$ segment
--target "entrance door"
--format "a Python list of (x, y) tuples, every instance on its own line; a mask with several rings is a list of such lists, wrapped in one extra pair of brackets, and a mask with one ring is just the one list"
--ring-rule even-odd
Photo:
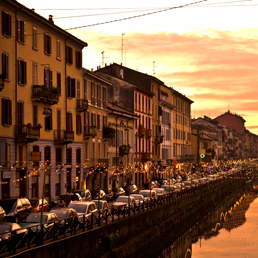
[(19, 174), (20, 174), (20, 197), (26, 197), (26, 178), (24, 178), (26, 174), (26, 171), (25, 170), (21, 170)]

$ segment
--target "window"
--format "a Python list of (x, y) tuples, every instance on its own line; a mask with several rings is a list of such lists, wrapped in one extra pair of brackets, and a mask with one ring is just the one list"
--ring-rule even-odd
[(106, 90), (108, 89), (104, 88), (103, 89), (103, 108), (107, 108), (106, 95)]
[(75, 98), (75, 79), (70, 77), (69, 75), (67, 78), (67, 97), (74, 98)]
[(67, 148), (67, 156), (66, 154), (67, 158), (66, 157), (67, 160), (67, 164), (70, 165), (72, 164), (72, 148)]
[(9, 80), (9, 54), (5, 52), (3, 52), (2, 55), (2, 73), (4, 77), (5, 80)]
[(79, 148), (77, 149), (76, 150), (76, 164), (79, 164), (80, 166), (81, 162), (81, 149)]
[(89, 159), (88, 145), (88, 142), (85, 142), (85, 159)]
[(83, 85), (84, 89), (84, 99), (87, 100), (87, 95), (88, 91), (87, 86), (87, 80), (85, 77), (83, 81), (84, 81), (84, 85), (83, 83), (84, 87)]
[(107, 126), (107, 116), (103, 116), (103, 127), (106, 126)]
[(48, 131), (52, 130), (52, 109), (50, 108), (46, 108), (50, 111), (50, 115), (47, 117), (45, 117), (45, 130)]
[(56, 165), (61, 165), (62, 163), (62, 149), (60, 148), (56, 148)]
[(76, 50), (75, 54), (76, 52), (76, 68), (81, 69), (82, 67), (82, 53), (80, 51)]
[(100, 114), (97, 114), (97, 129), (100, 130), (101, 129), (100, 118)]
[(44, 85), (49, 88), (52, 88), (53, 83), (52, 82), (52, 71), (48, 68), (44, 68)]
[(19, 43), (25, 44), (26, 42), (26, 24), (23, 20), (17, 19), (17, 39)]
[(32, 48), (35, 50), (39, 49), (38, 48), (38, 44), (37, 35), (38, 37), (37, 32), (37, 28), (33, 26), (32, 29)]
[(91, 82), (91, 104), (94, 105), (95, 105), (95, 83), (93, 82)]
[(26, 72), (27, 66), (26, 62), (22, 59), (18, 59), (18, 83), (21, 85), (26, 85), (27, 79)]
[(60, 96), (61, 94), (61, 73), (59, 72), (57, 72), (57, 85), (56, 83), (57, 87), (58, 88), (60, 89)]
[(12, 105), (11, 100), (10, 100), (6, 98), (2, 98), (2, 125), (7, 126), (12, 125)]
[(34, 105), (33, 106), (33, 126), (39, 125), (38, 124), (38, 106)]
[(97, 85), (97, 106), (100, 107), (101, 107), (101, 86), (99, 85)]
[(68, 132), (72, 132), (73, 131), (73, 127), (72, 114), (71, 112), (67, 112), (67, 118), (66, 129)]
[(44, 146), (44, 161), (51, 161), (51, 147), (50, 146), (46, 146), (45, 148)]
[(51, 55), (51, 37), (50, 35), (45, 33), (44, 36), (44, 53), (47, 55)]
[(33, 63), (32, 66), (32, 81), (33, 85), (38, 85), (38, 65), (37, 63)]
[(77, 80), (77, 99), (80, 99), (80, 80)]
[(11, 15), (7, 14), (9, 13), (5, 11), (2, 11), (2, 34), (7, 37), (11, 37)]
[(61, 42), (58, 38), (56, 41), (56, 56), (57, 60), (61, 60)]
[(91, 125), (92, 127), (96, 127), (96, 115), (97, 114), (93, 113), (91, 115)]
[(80, 114), (76, 114), (76, 134), (80, 135), (81, 134), (82, 134), (81, 117), (81, 115)]
[(66, 63), (72, 65), (73, 63), (73, 50), (70, 46), (66, 46)]

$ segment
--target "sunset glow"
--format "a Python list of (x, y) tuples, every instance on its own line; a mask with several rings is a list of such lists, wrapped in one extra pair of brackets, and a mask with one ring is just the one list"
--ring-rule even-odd
[[(257, 48), (258, 22), (257, 18), (258, 0), (250, 1), (203, 1), (195, 5), (158, 12), (156, 11), (176, 7), (196, 2), (187, 0), (177, 0), (170, 2), (164, 0), (158, 1), (134, 1), (124, 2), (113, 0), (108, 2), (103, 0), (95, 1), (40, 1), (23, 0), (19, 2), (30, 8), (34, 8), (36, 12), (47, 18), (51, 14), (56, 25), (64, 29), (79, 27), (83, 28), (68, 31), (88, 43), (88, 47), (84, 49), (83, 66), (88, 69), (95, 69), (102, 64), (103, 59), (101, 54), (104, 50), (104, 63), (120, 63), (133, 69), (155, 76), (164, 82), (167, 86), (172, 87), (194, 101), (192, 105), (192, 117), (206, 116), (215, 117), (229, 110), (243, 117), (246, 121), (245, 125), (247, 129), (258, 135), (258, 117), (257, 112), (258, 80), (257, 76), (258, 58)], [(121, 60), (121, 37), (124, 32), (123, 41), (123, 60)], [(132, 16), (140, 16), (139, 18), (125, 19)], [(89, 26), (100, 23), (106, 23), (101, 25)], [(152, 14), (141, 16), (140, 15), (157, 12)]]

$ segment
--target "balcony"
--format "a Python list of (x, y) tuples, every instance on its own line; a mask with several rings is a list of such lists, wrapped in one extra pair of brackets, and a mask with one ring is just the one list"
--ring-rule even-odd
[(84, 139), (87, 139), (91, 137), (93, 138), (96, 137), (97, 133), (97, 128), (94, 126), (85, 126), (84, 129)]
[(150, 138), (152, 135), (152, 129), (146, 129), (146, 130), (145, 134), (146, 138)]
[(138, 130), (138, 137), (141, 137), (139, 138), (143, 137), (146, 133), (146, 129), (143, 127), (139, 127)]
[(164, 136), (160, 134), (156, 136), (155, 139), (155, 144), (159, 144), (163, 143), (163, 140)]
[(23, 125), (15, 125), (15, 138), (20, 142), (32, 142), (37, 141), (40, 137), (40, 127), (36, 126), (27, 125), (21, 124)]
[(98, 163), (102, 166), (107, 166), (105, 167), (109, 166), (109, 159), (108, 158), (106, 159), (102, 158), (104, 159), (98, 159)]
[(142, 158), (142, 160), (143, 162), (151, 160), (151, 153), (143, 152), (142, 154), (141, 152)]
[(103, 140), (107, 140), (115, 138), (116, 134), (116, 130), (110, 126), (104, 126), (102, 132), (103, 130)]
[(88, 108), (88, 100), (84, 99), (77, 99), (76, 106), (76, 111), (78, 112), (82, 112), (87, 110)]
[(58, 145), (68, 144), (73, 142), (74, 140), (74, 131), (58, 130), (54, 130), (54, 143)]
[(130, 145), (123, 145), (119, 147), (119, 155), (121, 156), (128, 155), (130, 151), (130, 147), (131, 149)]
[(49, 88), (45, 86), (35, 85), (33, 85), (32, 88), (32, 93), (31, 100), (51, 105), (57, 104), (59, 101), (59, 94), (57, 88)]

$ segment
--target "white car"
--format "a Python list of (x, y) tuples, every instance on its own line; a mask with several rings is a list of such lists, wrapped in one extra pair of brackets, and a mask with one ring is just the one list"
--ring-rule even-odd
[(154, 188), (151, 190), (155, 190), (157, 194), (157, 196), (164, 196), (166, 194), (166, 190), (163, 188)]
[(142, 190), (138, 193), (144, 196), (146, 200), (150, 201), (148, 200), (152, 199), (157, 199), (157, 194), (155, 190), (149, 190), (145, 189), (147, 190)]
[(129, 202), (131, 206), (135, 204), (136, 204), (135, 198), (131, 196), (119, 196), (113, 204), (113, 208), (118, 209), (124, 208), (122, 207), (128, 208), (128, 204)]
[(142, 204), (146, 202), (146, 201), (144, 196), (140, 194), (130, 194), (130, 197), (134, 197), (135, 201), (137, 206), (144, 205)]

